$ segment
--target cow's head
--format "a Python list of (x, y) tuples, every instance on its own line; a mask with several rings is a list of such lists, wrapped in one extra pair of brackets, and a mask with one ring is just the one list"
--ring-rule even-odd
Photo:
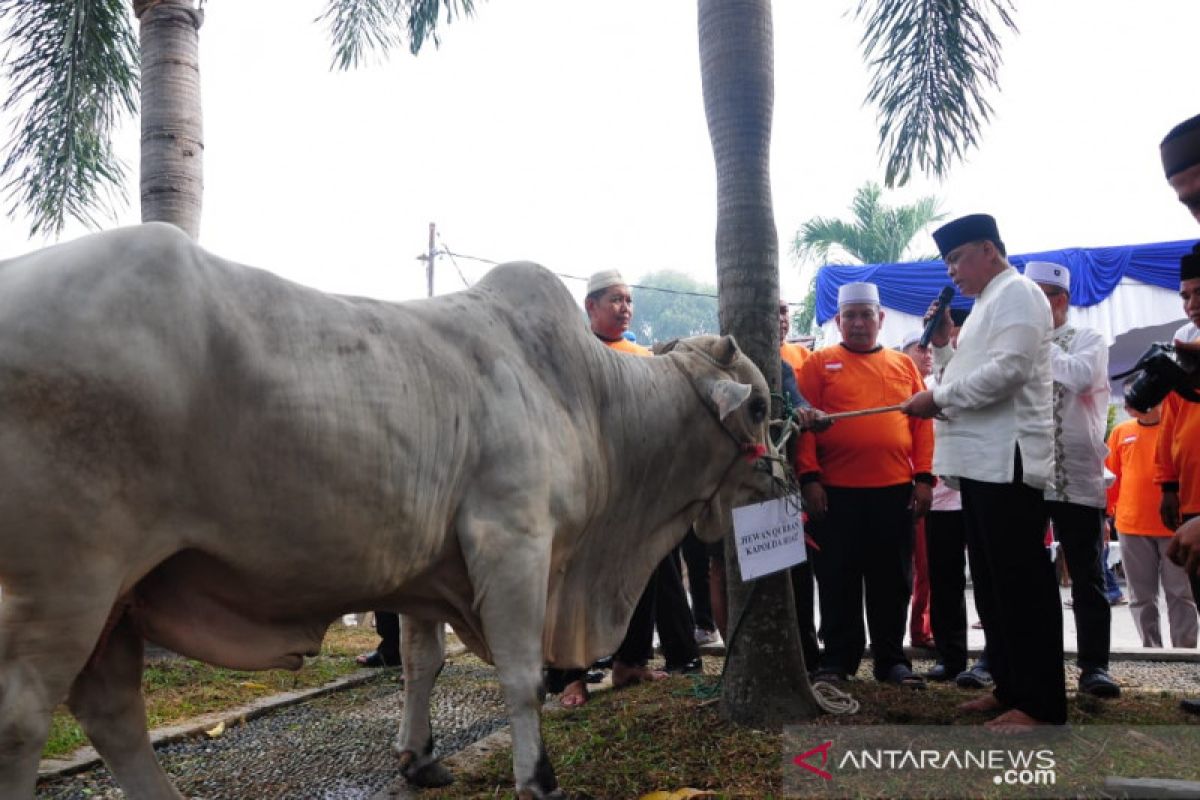
[(769, 389), (759, 369), (739, 348), (732, 336), (698, 336), (666, 343), (657, 352), (677, 352), (677, 362), (692, 382), (694, 389), (711, 416), (713, 424), (696, 433), (712, 443), (710, 457), (725, 470), (720, 486), (706, 504), (695, 524), (697, 535), (705, 541), (717, 541), (732, 529), (732, 507), (769, 496), (775, 479), (783, 477), (781, 463), (768, 437), (768, 424), (771, 406)]

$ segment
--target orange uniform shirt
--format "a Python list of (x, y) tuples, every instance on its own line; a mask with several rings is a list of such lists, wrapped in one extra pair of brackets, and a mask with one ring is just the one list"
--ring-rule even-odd
[(1116, 478), (1109, 490), (1109, 500), (1115, 511), (1116, 530), (1122, 535), (1171, 536), (1172, 532), (1162, 524), (1159, 510), (1161, 491), (1154, 482), (1156, 449), (1162, 424), (1143, 425), (1133, 418), (1115, 426), (1108, 440), (1108, 454), (1105, 464)]
[[(826, 432), (802, 434), (797, 452), (797, 469), (802, 477), (817, 475), (823, 484), (846, 488), (876, 488), (907, 483), (917, 475), (930, 473), (933, 453), (933, 421), (907, 417), (898, 411), (885, 413), (837, 420)], [(801, 367), (798, 385), (802, 394), (815, 407), (830, 414), (898, 404), (926, 387), (911, 359), (905, 354), (886, 348), (878, 348), (868, 353), (857, 353), (839, 344), (813, 353)]]
[(605, 345), (615, 350), (640, 356), (653, 356), (652, 350), (622, 337), (621, 338), (611, 342), (604, 339), (600, 339)]
[(780, 348), (780, 354), (783, 360), (792, 367), (797, 383), (799, 386), (800, 375), (800, 371), (803, 365), (812, 355), (811, 351), (801, 345), (795, 343), (783, 342)]
[(1186, 401), (1173, 391), (1163, 402), (1161, 428), (1156, 453), (1155, 480), (1157, 484), (1177, 484), (1179, 493), (1181, 515), (1200, 514), (1200, 404)]

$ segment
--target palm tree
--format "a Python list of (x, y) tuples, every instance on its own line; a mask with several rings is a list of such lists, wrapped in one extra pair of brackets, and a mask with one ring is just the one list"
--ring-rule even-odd
[[(868, 182), (857, 189), (851, 205), (853, 219), (849, 221), (823, 217), (815, 217), (803, 223), (793, 238), (791, 253), (798, 262), (814, 262), (819, 266), (830, 262), (832, 253), (843, 253), (861, 264), (893, 263), (905, 260), (929, 260), (932, 255), (917, 255), (910, 252), (911, 245), (919, 233), (929, 225), (945, 218), (936, 197), (924, 196), (911, 205), (887, 206), (881, 203), (882, 189), (878, 184)], [(798, 330), (806, 333), (812, 330), (815, 313), (815, 286), (816, 274), (815, 270), (797, 320)]]
[[(778, 245), (769, 182), (769, 150), (773, 95), (771, 0), (698, 0), (698, 34), (705, 110), (713, 148), (718, 182), (716, 247), (721, 331), (734, 334), (777, 391), (779, 384), (778, 329)], [(870, 98), (882, 108), (881, 147), (890, 151), (888, 182), (907, 180), (912, 163), (939, 176), (974, 142), (989, 112), (981, 90), (995, 82), (999, 46), (982, 9), (995, 9), (1004, 25), (1013, 28), (1006, 0), (861, 0), (857, 13), (867, 24), (863, 44), (875, 72)], [(767, 576), (748, 588), (738, 580), (737, 564), (728, 563), (730, 619), (735, 620), (723, 683), (723, 714), (732, 719), (767, 728), (815, 715), (818, 708), (807, 681), (798, 640), (790, 585), (783, 575)]]
[[(123, 115), (137, 112), (135, 95), (141, 75), (141, 216), (143, 221), (158, 220), (172, 222), (196, 238), (200, 226), (203, 142), (199, 84), (198, 33), (204, 17), (195, 0), (117, 0), (38, 0), (0, 0), (0, 17), (7, 25), (3, 66), (15, 89), (0, 107), (0, 113), (18, 115), (15, 134), (5, 147), (0, 175), (10, 202), (9, 216), (21, 210), (31, 218), (31, 234), (60, 234), (68, 217), (98, 228), (97, 212), (113, 217), (114, 198), (123, 198), (126, 171), (112, 151), (111, 134)], [(439, 11), (444, 7), (446, 21), (473, 13), (474, 0), (329, 0), (321, 19), (328, 23), (335, 52), (334, 65), (343, 69), (359, 65), (370, 50), (384, 51), (404, 42), (415, 56), (428, 39), (438, 44)], [(134, 42), (129, 8), (139, 23), (138, 47)]]

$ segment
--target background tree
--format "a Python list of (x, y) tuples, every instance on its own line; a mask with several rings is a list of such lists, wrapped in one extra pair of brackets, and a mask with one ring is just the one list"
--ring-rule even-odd
[[(716, 255), (721, 331), (734, 334), (745, 352), (759, 365), (774, 391), (779, 387), (778, 327), (778, 239), (773, 217), (769, 172), (769, 152), (773, 97), (773, 38), (770, 0), (698, 0), (698, 33), (704, 103), (717, 175)], [(941, 175), (972, 144), (990, 111), (981, 94), (986, 84), (994, 84), (999, 57), (998, 41), (989, 28), (987, 8), (997, 11), (1003, 24), (1012, 28), (1008, 0), (861, 0), (856, 14), (867, 21), (863, 47), (875, 74), (869, 98), (881, 108), (881, 150), (890, 152), (887, 182), (905, 182), (914, 159), (920, 168)], [(731, 633), (723, 684), (722, 709), (727, 717), (749, 724), (772, 728), (818, 713), (800, 651), (790, 585), (784, 575), (765, 576), (750, 589), (739, 581), (736, 562), (730, 557), (728, 565)]]
[[(633, 329), (639, 341), (645, 344), (701, 334), (716, 334), (718, 329), (716, 286), (701, 283), (686, 274), (668, 270), (646, 274), (634, 289), (635, 297), (635, 311)], [(655, 291), (655, 289), (665, 289), (671, 291)]]
[[(0, 177), (10, 204), (7, 215), (25, 214), (31, 219), (31, 234), (59, 235), (69, 217), (91, 228), (99, 227), (98, 214), (115, 218), (115, 202), (125, 203), (126, 170), (112, 151), (111, 136), (124, 115), (138, 111), (135, 95), (140, 82), (142, 117), (140, 200), (142, 221), (166, 220), (197, 237), (201, 213), (203, 141), (199, 83), (199, 29), (204, 17), (194, 0), (5, 0), (0, 0), (0, 19), (5, 25), (3, 69), (15, 89), (0, 107), (0, 113), (17, 115), (13, 136), (4, 146)], [(337, 69), (358, 66), (371, 52), (382, 54), (403, 43), (415, 56), (428, 39), (438, 45), (437, 29), (443, 9), (446, 22), (472, 13), (475, 0), (330, 0), (320, 19), (328, 24)], [(134, 41), (129, 10), (139, 22), (139, 50)]]
[[(883, 189), (877, 183), (867, 182), (857, 189), (851, 207), (853, 218), (848, 221), (817, 216), (803, 223), (792, 240), (791, 253), (795, 260), (802, 264), (807, 262), (819, 267), (829, 263), (848, 263), (837, 259), (849, 258), (851, 263), (869, 264), (896, 263), (906, 260), (928, 260), (937, 256), (911, 253), (914, 240), (929, 225), (945, 218), (935, 196), (924, 196), (911, 205), (888, 206), (881, 202)], [(798, 333), (811, 333), (815, 327), (815, 287), (817, 270), (814, 271), (796, 321)]]

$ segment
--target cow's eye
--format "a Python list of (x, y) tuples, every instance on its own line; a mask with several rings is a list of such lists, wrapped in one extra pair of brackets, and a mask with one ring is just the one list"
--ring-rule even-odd
[(748, 410), (753, 423), (758, 424), (764, 421), (767, 415), (767, 404), (765, 400), (761, 398), (755, 398), (750, 401)]

